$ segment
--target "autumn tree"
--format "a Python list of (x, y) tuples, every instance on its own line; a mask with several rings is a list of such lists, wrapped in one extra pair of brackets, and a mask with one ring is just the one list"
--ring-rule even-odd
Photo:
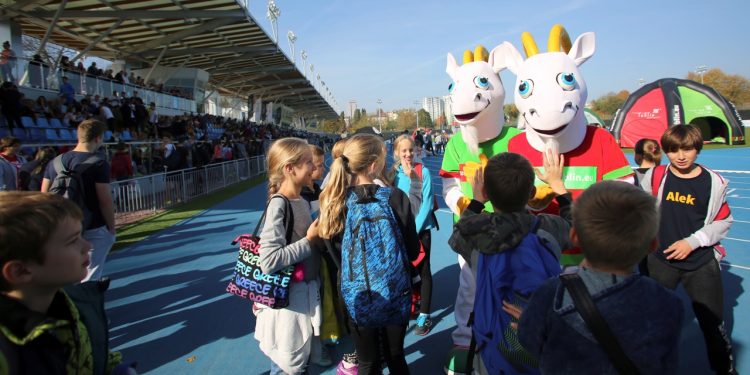
[[(728, 100), (737, 106), (741, 106), (750, 105), (750, 80), (740, 75), (732, 75), (725, 73), (720, 69), (714, 68), (705, 72), (703, 76), (703, 83), (713, 88)], [(686, 78), (697, 82), (701, 82), (701, 76), (694, 72), (689, 72)]]
[(627, 90), (622, 90), (617, 93), (611, 92), (591, 101), (591, 110), (593, 111), (603, 119), (612, 119), (617, 110), (622, 106), (630, 94)]
[(519, 115), (519, 111), (515, 104), (511, 103), (512, 104), (505, 104), (503, 108), (504, 113), (506, 118), (506, 122), (509, 124), (516, 124)]
[(418, 123), (420, 128), (433, 128), (434, 126), (433, 122), (430, 115), (426, 110), (422, 109), (421, 108), (418, 112), (419, 119)]

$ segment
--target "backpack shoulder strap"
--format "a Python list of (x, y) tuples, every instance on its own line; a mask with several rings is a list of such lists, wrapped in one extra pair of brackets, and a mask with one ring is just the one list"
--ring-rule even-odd
[(580, 277), (576, 274), (563, 274), (559, 276), (561, 281), (570, 294), (573, 300), (575, 307), (598, 342), (602, 347), (619, 374), (626, 375), (639, 374), (638, 369), (628, 357), (599, 311)]
[(56, 174), (60, 174), (65, 168), (62, 161), (62, 156), (65, 154), (61, 154), (54, 158), (53, 163), (53, 167), (55, 171)]
[(82, 173), (88, 169), (90, 167), (101, 161), (101, 159), (98, 155), (94, 154), (86, 158), (83, 163), (82, 163), (78, 165), (74, 168), (77, 173)]
[(658, 196), (658, 192), (666, 172), (666, 165), (660, 165), (653, 168), (651, 179), (651, 184), (652, 194), (654, 197)]

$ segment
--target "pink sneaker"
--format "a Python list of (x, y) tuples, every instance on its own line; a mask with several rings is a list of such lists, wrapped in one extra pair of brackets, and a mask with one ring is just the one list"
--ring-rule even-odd
[(352, 364), (343, 360), (338, 364), (338, 365), (336, 369), (336, 374), (339, 375), (357, 375), (358, 373), (358, 365), (356, 364)]

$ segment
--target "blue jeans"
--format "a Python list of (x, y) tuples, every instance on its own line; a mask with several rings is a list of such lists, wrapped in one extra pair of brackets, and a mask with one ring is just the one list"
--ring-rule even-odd
[(83, 281), (93, 280), (97, 280), (102, 277), (104, 263), (111, 248), (115, 241), (115, 236), (110, 233), (106, 225), (100, 227), (84, 231), (83, 237), (92, 244), (92, 251), (90, 257), (90, 264), (88, 268), (88, 273), (86, 277)]

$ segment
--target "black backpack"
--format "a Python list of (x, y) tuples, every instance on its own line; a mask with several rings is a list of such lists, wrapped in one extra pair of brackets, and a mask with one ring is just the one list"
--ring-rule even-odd
[(83, 229), (86, 230), (91, 222), (93, 214), (88, 208), (86, 203), (84, 183), (81, 175), (89, 168), (102, 160), (98, 155), (91, 155), (82, 163), (76, 166), (72, 169), (67, 168), (63, 163), (62, 158), (64, 154), (56, 157), (53, 161), (53, 165), (56, 175), (49, 188), (48, 192), (60, 195), (74, 202), (81, 208), (84, 217), (83, 222)]

